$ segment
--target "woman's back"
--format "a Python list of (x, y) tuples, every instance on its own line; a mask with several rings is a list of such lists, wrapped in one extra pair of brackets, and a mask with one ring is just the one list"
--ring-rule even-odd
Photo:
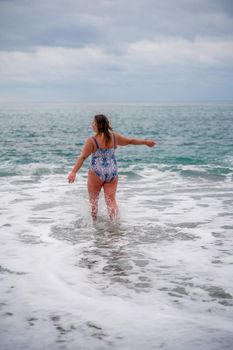
[(96, 141), (95, 143), (96, 149), (98, 144), (98, 146), (99, 149), (107, 149), (116, 148), (116, 137), (112, 132), (111, 134), (111, 139), (109, 143), (107, 145), (106, 142), (105, 138), (103, 134), (99, 135), (96, 135), (93, 139), (97, 141), (97, 145), (96, 146)]

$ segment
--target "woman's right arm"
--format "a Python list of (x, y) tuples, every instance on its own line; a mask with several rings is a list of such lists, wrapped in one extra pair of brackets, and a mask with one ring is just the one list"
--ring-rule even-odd
[(129, 144), (136, 145), (145, 145), (149, 147), (154, 147), (156, 144), (156, 142), (152, 140), (143, 139), (131, 138), (125, 136), (118, 133), (114, 133), (116, 137), (116, 141), (117, 145), (122, 146), (131, 145)]
[(85, 159), (89, 157), (93, 150), (93, 143), (91, 139), (92, 138), (88, 138), (85, 143), (84, 145), (81, 153), (72, 169), (69, 175), (68, 176), (68, 181), (69, 183), (73, 183), (75, 181), (76, 175), (76, 174), (78, 171), (82, 166)]

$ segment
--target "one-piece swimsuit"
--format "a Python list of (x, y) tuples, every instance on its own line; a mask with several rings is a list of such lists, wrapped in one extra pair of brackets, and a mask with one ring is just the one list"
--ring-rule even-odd
[(93, 137), (93, 139), (95, 143), (97, 148), (95, 152), (92, 153), (92, 155), (89, 169), (93, 171), (103, 182), (109, 182), (113, 181), (118, 174), (117, 163), (115, 156), (116, 143), (115, 136), (113, 133), (114, 146), (113, 148), (105, 149), (100, 149), (97, 141), (95, 137)]

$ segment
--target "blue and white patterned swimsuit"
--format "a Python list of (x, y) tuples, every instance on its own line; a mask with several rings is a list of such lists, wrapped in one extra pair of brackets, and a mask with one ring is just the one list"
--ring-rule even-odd
[(96, 151), (92, 153), (92, 156), (89, 169), (95, 172), (96, 175), (104, 182), (111, 182), (118, 175), (117, 162), (115, 156), (115, 152), (116, 144), (115, 135), (113, 134), (114, 143), (114, 147), (109, 149), (100, 149), (97, 141), (94, 136), (93, 139), (94, 139), (97, 149)]

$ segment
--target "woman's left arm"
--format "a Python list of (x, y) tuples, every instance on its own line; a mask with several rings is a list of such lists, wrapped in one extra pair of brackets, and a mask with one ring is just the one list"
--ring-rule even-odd
[(73, 183), (75, 181), (76, 175), (76, 174), (78, 171), (82, 166), (86, 158), (88, 158), (91, 153), (92, 153), (93, 149), (93, 143), (91, 139), (92, 138), (88, 138), (85, 143), (81, 153), (71, 171), (69, 175), (68, 176), (68, 181), (69, 183)]
[(156, 143), (154, 140), (142, 139), (130, 138), (118, 133), (115, 133), (117, 144), (117, 145), (122, 146), (131, 145), (129, 144), (136, 145), (145, 145), (149, 147), (153, 147), (157, 144)]
[(132, 138), (130, 144), (137, 145), (145, 145), (149, 147), (154, 147), (156, 144), (156, 142), (152, 140), (144, 139), (140, 139)]

